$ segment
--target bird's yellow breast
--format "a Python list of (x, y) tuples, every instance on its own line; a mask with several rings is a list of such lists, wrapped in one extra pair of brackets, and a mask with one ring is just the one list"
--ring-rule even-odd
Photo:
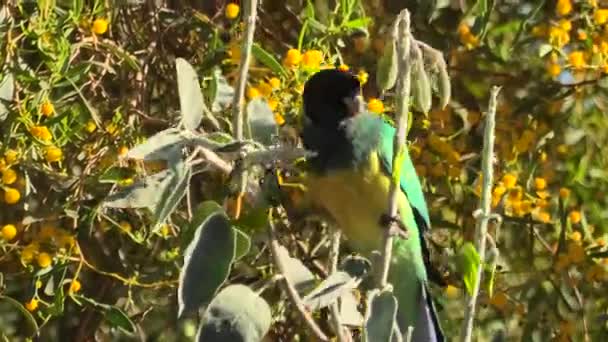
[[(346, 235), (352, 247), (360, 251), (370, 251), (380, 248), (383, 234), (380, 220), (381, 216), (388, 213), (388, 195), (390, 184), (390, 178), (383, 173), (377, 154), (372, 153), (367, 161), (356, 168), (329, 172), (324, 175), (312, 175), (306, 178), (306, 184), (308, 195), (311, 201), (322, 208), (330, 216)], [(399, 204), (400, 210), (410, 210), (404, 195), (400, 192)]]

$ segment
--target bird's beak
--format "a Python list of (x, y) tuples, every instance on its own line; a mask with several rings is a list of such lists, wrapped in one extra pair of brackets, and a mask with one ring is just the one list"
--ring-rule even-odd
[(354, 97), (349, 97), (343, 98), (343, 102), (344, 102), (351, 116), (354, 116), (358, 114), (363, 110), (362, 106), (363, 102), (360, 95), (358, 95)]

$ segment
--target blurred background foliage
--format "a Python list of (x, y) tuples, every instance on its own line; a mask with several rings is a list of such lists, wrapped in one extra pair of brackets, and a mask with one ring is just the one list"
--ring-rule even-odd
[[(415, 37), (444, 52), (452, 83), (452, 100), (446, 109), (415, 116), (409, 136), (411, 154), (424, 186), (431, 213), (433, 259), (449, 285), (434, 287), (446, 335), (457, 337), (463, 314), (464, 287), (457, 260), (459, 248), (473, 237), (480, 185), (479, 175), (484, 112), (491, 85), (503, 86), (497, 116), (495, 182), (492, 207), (503, 217), (502, 225), (491, 225), (497, 268), (483, 294), (475, 330), (476, 340), (573, 341), (607, 339), (608, 225), (608, 128), (606, 95), (608, 66), (608, 2), (596, 0), (498, 1), (487, 0), (437, 1), (358, 0), (339, 1), (267, 0), (260, 5), (247, 93), (248, 100), (263, 99), (271, 109), (282, 139), (293, 139), (298, 128), (303, 84), (311, 73), (330, 65), (355, 72), (363, 83), (368, 109), (390, 119), (394, 108), (391, 94), (380, 94), (375, 85), (375, 68), (384, 48), (387, 31), (396, 14), (406, 6), (412, 12)], [(177, 57), (187, 60), (197, 71), (208, 110), (198, 131), (231, 134), (230, 106), (243, 32), (241, 4), (237, 1), (42, 0), (9, 2), (0, 7), (0, 169), (2, 173), (0, 204), (0, 337), (15, 342), (38, 334), (40, 340), (191, 340), (197, 331), (195, 318), (177, 319), (177, 283), (189, 229), (188, 204), (182, 202), (167, 224), (156, 230), (144, 209), (101, 209), (100, 202), (113, 190), (131, 185), (138, 177), (167, 168), (163, 163), (135, 161), (123, 158), (132, 147), (180, 120), (174, 63)], [(273, 266), (267, 252), (265, 215), (245, 205), (242, 216), (233, 223), (253, 239), (249, 253), (234, 264), (227, 283), (241, 283), (260, 290), (272, 308), (273, 320), (267, 341), (308, 340), (307, 331), (272, 279)], [(329, 231), (317, 222), (281, 223), (279, 240), (321, 280), (328, 274)], [(189, 201), (194, 207), (216, 202), (232, 213), (235, 205), (227, 176), (210, 167), (193, 176), (189, 185)], [(315, 317), (325, 331), (331, 331), (325, 310)]]

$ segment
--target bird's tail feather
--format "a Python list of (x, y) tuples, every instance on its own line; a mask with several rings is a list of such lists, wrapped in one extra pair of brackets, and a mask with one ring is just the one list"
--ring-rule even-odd
[(418, 304), (416, 326), (414, 327), (412, 341), (417, 342), (444, 342), (444, 337), (431, 296), (426, 286), (422, 284)]

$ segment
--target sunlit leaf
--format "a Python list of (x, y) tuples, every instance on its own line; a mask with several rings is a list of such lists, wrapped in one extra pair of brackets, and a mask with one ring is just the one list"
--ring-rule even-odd
[(170, 183), (172, 179), (172, 175), (168, 169), (155, 174), (138, 181), (132, 185), (124, 188), (106, 197), (103, 206), (115, 208), (152, 208), (156, 206), (164, 190)]
[(188, 138), (179, 130), (174, 128), (170, 128), (159, 132), (149, 138), (143, 143), (136, 146), (128, 151), (126, 157), (132, 159), (151, 161), (156, 160), (168, 160), (173, 154), (173, 149), (181, 147), (188, 142)]
[(9, 73), (4, 78), (0, 83), (0, 122), (6, 119), (9, 112), (8, 108), (8, 104), (12, 101), (14, 89), (14, 84), (13, 75)]
[(478, 253), (475, 247), (472, 243), (468, 242), (461, 247), (458, 256), (458, 261), (461, 271), (467, 292), (470, 296), (477, 281), (479, 266), (480, 268), (480, 258)]
[(230, 86), (225, 78), (222, 74), (220, 69), (215, 69), (213, 76), (213, 80), (214, 82), (213, 87), (214, 93), (213, 91), (211, 110), (214, 112), (216, 112), (226, 108), (231, 105), (234, 95), (235, 89), (231, 86)]
[(314, 284), (315, 278), (313, 273), (299, 260), (290, 256), (289, 253), (285, 247), (279, 244), (278, 256), (282, 261), (285, 266), (285, 274), (283, 274), (294, 286), (299, 293), (303, 292), (311, 288)]
[(170, 168), (170, 181), (164, 189), (158, 202), (154, 209), (154, 215), (156, 224), (155, 231), (163, 224), (175, 209), (181, 200), (185, 195), (188, 187), (192, 171), (189, 165), (184, 161), (181, 160)]
[(251, 52), (255, 59), (267, 67), (275, 74), (282, 76), (286, 76), (286, 72), (281, 63), (276, 60), (272, 55), (257, 44), (253, 44)]
[(181, 58), (176, 59), (177, 78), (182, 122), (185, 128), (192, 131), (196, 129), (200, 125), (203, 115), (205, 105), (197, 74), (193, 67), (185, 60)]
[(340, 297), (358, 286), (359, 280), (352, 277), (346, 272), (339, 271), (332, 274), (318, 285), (315, 289), (303, 298), (304, 303), (312, 310), (315, 310), (326, 307), (332, 304)]

